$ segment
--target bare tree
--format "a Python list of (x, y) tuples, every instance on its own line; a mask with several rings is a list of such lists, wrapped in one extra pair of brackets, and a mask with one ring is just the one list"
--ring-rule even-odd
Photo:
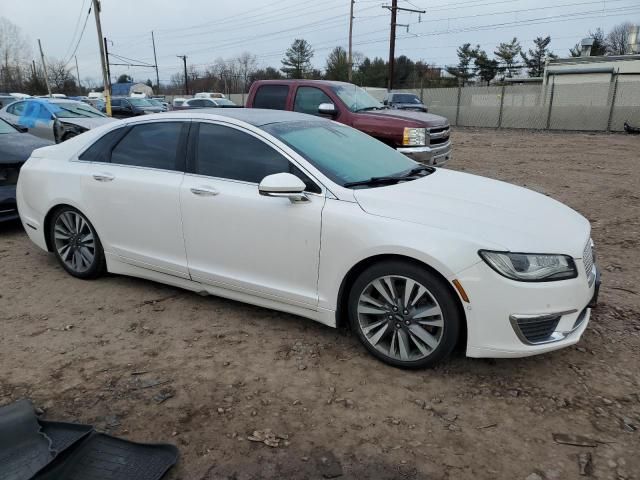
[(237, 73), (242, 82), (242, 87), (243, 93), (247, 91), (248, 80), (252, 73), (256, 71), (257, 65), (257, 57), (249, 52), (244, 52), (235, 59), (235, 63), (237, 66)]
[(76, 83), (75, 78), (71, 73), (70, 69), (63, 60), (53, 59), (49, 58), (47, 61), (47, 69), (49, 81), (52, 91), (62, 93), (70, 93), (76, 90)]
[(29, 67), (27, 66), (30, 55), (29, 41), (20, 28), (4, 17), (0, 17), (0, 79), (2, 86), (2, 90), (10, 91), (14, 91), (22, 89)]
[(629, 22), (623, 22), (613, 27), (606, 36), (606, 47), (608, 55), (624, 55), (630, 53), (629, 36), (633, 24)]

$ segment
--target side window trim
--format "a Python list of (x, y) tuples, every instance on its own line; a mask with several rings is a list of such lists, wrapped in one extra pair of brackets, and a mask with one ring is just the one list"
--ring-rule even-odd
[(252, 136), (270, 148), (274, 149), (277, 153), (283, 156), (287, 161), (304, 174), (320, 189), (320, 193), (312, 192), (305, 192), (312, 195), (325, 196), (328, 191), (322, 182), (318, 181), (316, 177), (300, 164), (286, 152), (282, 150), (279, 146), (271, 142), (266, 138), (253, 131), (229, 122), (208, 120), (196, 120), (190, 131), (187, 153), (187, 168), (184, 172), (191, 176), (214, 179), (218, 180), (257, 186), (259, 183), (220, 177), (213, 177), (209, 175), (200, 174), (196, 172), (197, 166), (196, 152), (197, 154), (200, 125), (204, 123), (232, 128), (241, 132)]

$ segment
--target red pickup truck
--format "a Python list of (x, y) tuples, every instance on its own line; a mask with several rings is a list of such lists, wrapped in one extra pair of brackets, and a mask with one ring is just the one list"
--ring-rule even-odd
[(261, 108), (293, 111), (326, 117), (360, 130), (389, 145), (417, 161), (431, 165), (441, 165), (451, 159), (450, 127), (446, 118), (428, 113), (390, 109), (386, 107), (363, 89), (350, 83), (318, 80), (266, 80), (254, 82), (251, 86), (246, 104), (246, 108)]

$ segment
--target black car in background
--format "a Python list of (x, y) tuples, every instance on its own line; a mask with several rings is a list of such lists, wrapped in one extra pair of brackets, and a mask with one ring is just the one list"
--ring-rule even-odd
[(152, 113), (159, 113), (163, 111), (162, 106), (158, 106), (151, 103), (148, 99), (136, 97), (112, 97), (111, 100), (112, 116), (116, 118), (121, 118), (132, 117)]
[(417, 95), (410, 93), (388, 92), (383, 100), (383, 104), (391, 108), (405, 110), (420, 111), (426, 113), (428, 110)]
[(0, 222), (18, 219), (16, 200), (16, 188), (20, 167), (29, 157), (34, 149), (55, 144), (50, 141), (36, 137), (28, 133), (25, 127), (15, 127), (4, 120), (0, 119)]

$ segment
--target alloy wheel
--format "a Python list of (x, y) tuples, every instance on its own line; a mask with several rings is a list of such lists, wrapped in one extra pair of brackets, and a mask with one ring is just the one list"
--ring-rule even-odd
[(96, 253), (96, 244), (95, 235), (87, 220), (78, 212), (68, 210), (63, 212), (57, 217), (54, 227), (54, 237), (55, 247), (61, 260), (68, 268), (77, 273), (83, 273), (89, 270), (95, 261)]
[(444, 322), (442, 309), (432, 293), (422, 284), (410, 278), (397, 275), (389, 275), (377, 278), (368, 284), (359, 296), (357, 307), (357, 315), (360, 328), (367, 342), (387, 357), (404, 362), (422, 360), (434, 352), (443, 338)]

